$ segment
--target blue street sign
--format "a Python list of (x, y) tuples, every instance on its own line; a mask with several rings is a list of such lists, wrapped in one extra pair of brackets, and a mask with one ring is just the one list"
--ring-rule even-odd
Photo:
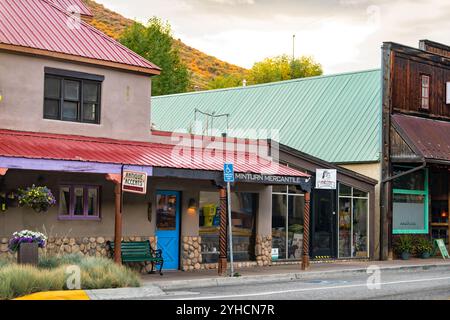
[(224, 166), (224, 182), (231, 183), (232, 183), (235, 181), (234, 176), (234, 168), (233, 164), (229, 163), (225, 163)]

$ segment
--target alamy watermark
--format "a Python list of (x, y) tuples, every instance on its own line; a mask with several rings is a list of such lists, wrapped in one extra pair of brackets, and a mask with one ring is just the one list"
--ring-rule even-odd
[(372, 265), (368, 267), (366, 271), (369, 276), (366, 283), (369, 290), (377, 290), (381, 289), (381, 268), (376, 265)]

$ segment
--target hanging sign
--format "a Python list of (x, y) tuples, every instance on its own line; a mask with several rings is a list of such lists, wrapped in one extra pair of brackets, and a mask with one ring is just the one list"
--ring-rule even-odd
[(316, 169), (316, 184), (315, 188), (318, 189), (336, 190), (337, 186), (337, 170), (335, 169)]
[(440, 251), (443, 258), (444, 259), (450, 259), (449, 253), (448, 252), (445, 243), (443, 239), (437, 239), (435, 241)]
[(145, 172), (123, 171), (123, 180), (122, 189), (124, 192), (128, 192), (142, 194), (146, 194), (147, 188), (147, 173)]

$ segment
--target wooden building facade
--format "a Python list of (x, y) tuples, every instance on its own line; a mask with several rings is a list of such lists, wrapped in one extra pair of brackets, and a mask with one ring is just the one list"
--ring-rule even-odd
[(381, 213), (381, 226), (380, 239), (382, 246), (382, 258), (387, 259), (393, 257), (393, 240), (397, 235), (408, 234), (423, 235), (432, 239), (444, 239), (448, 246), (450, 239), (449, 207), (450, 203), (450, 47), (445, 45), (426, 40), (419, 42), (419, 49), (409, 47), (394, 43), (383, 43), (383, 107)]

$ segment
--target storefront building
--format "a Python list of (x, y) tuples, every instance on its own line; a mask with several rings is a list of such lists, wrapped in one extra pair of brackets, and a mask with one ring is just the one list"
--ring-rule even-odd
[[(375, 240), (375, 186), (378, 181), (316, 158), (284, 145), (280, 145), (280, 161), (288, 166), (311, 174), (312, 178), (310, 235), (310, 255), (312, 259), (318, 260), (341, 259), (373, 259), (376, 253)], [(301, 255), (304, 222), (301, 212), (304, 205), (303, 193), (296, 189), (287, 187), (273, 187), (272, 206), (272, 226), (273, 248), (279, 248), (279, 259), (297, 260)], [(335, 187), (329, 188), (322, 188), (316, 181), (321, 178), (324, 171), (336, 171)]]
[(382, 202), (382, 243), (384, 258), (393, 257), (393, 245), (396, 237), (406, 234), (424, 236), (430, 239), (443, 239), (448, 247), (450, 226), (449, 219), (450, 195), (449, 190), (450, 150), (450, 47), (425, 40), (420, 42), (419, 49), (393, 43), (384, 43), (383, 48), (383, 71), (384, 75), (383, 96), (383, 167)]

